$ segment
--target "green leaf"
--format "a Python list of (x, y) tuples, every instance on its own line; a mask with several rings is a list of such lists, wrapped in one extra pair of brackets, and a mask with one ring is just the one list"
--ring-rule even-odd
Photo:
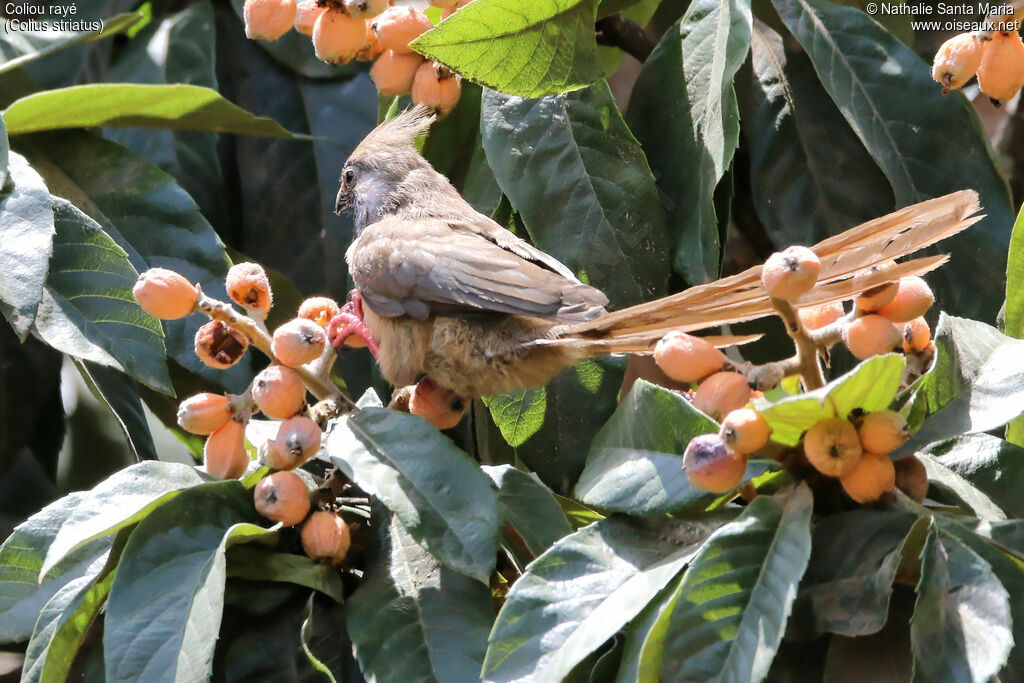
[(531, 476), (508, 465), (482, 467), (483, 472), (492, 479), (498, 490), (498, 503), (503, 531), (507, 541), (510, 534), (523, 546), (531, 558), (538, 556), (563, 537), (571, 533), (572, 529), (561, 509), (549, 490)]
[(988, 434), (969, 434), (954, 440), (930, 446), (926, 452), (933, 457), (942, 465), (966, 480), (979, 489), (1010, 518), (1024, 518), (1024, 502), (1021, 498), (1019, 484), (1024, 466), (1024, 449), (1008, 442)]
[(943, 491), (952, 496), (971, 514), (985, 520), (994, 521), (1001, 521), (1007, 518), (1006, 513), (988, 497), (985, 493), (929, 455), (920, 451), (917, 456), (925, 466), (930, 486), (939, 491)]
[(904, 544), (917, 518), (913, 513), (893, 510), (859, 509), (822, 518), (813, 527), (811, 556), (794, 605), (788, 633), (793, 637), (808, 639), (827, 631), (848, 636), (860, 636), (876, 633), (886, 623), (893, 583), (900, 565)]
[(601, 75), (596, 59), (596, 39), (594, 29), (597, 0), (538, 0), (525, 4), (515, 0), (490, 0), (484, 3), (468, 5), (411, 43), (410, 47), (431, 59), (444, 63), (466, 78), (502, 92), (525, 97), (538, 97), (580, 88), (598, 79)]
[(54, 219), (50, 204), (49, 192), (43, 180), (21, 155), (11, 153), (5, 171), (6, 179), (0, 192), (0, 310), (23, 342), (30, 329), (43, 295), (43, 288), (53, 247)]
[(926, 540), (922, 555), (921, 577), (917, 586), (918, 597), (911, 622), (911, 638), (914, 655), (913, 681), (960, 681), (969, 680), (980, 683), (990, 680), (1004, 665), (1014, 641), (1012, 630), (1008, 594), (987, 562), (955, 539), (941, 538), (940, 533), (933, 527)]
[(0, 187), (6, 186), (8, 178), (8, 174), (10, 159), (10, 155), (9, 142), (5, 125), (1, 116), (0, 118)]
[(547, 392), (544, 386), (538, 388), (484, 398), (483, 401), (489, 410), (494, 421), (507, 443), (514, 448), (519, 447), (540, 430), (544, 423), (547, 406)]
[(336, 421), (324, 441), (331, 461), (364, 490), (377, 498), (396, 515), (412, 536), (447, 566), (486, 583), (495, 562), (499, 523), (496, 497), (489, 481), (476, 464), (423, 418), (381, 408), (365, 408)]
[(157, 460), (158, 456), (142, 402), (139, 397), (137, 385), (126, 375), (113, 369), (90, 363), (75, 361), (75, 365), (94, 396), (110, 410), (126, 439), (127, 444), (136, 460)]
[(789, 446), (796, 445), (806, 430), (821, 420), (834, 417), (847, 417), (855, 408), (868, 412), (887, 409), (897, 394), (905, 365), (903, 354), (886, 354), (866, 360), (852, 370), (819, 389), (805, 393), (787, 396), (775, 402), (758, 401), (758, 409), (772, 429), (772, 441)]
[(609, 510), (639, 514), (670, 512), (697, 506), (705, 506), (715, 497), (692, 487), (682, 466), (682, 454), (690, 440), (697, 435), (718, 431), (718, 425), (693, 407), (691, 403), (676, 393), (639, 379), (613, 415), (597, 434), (587, 456), (586, 466), (577, 483), (575, 495), (585, 503)]
[[(47, 57), (60, 51), (80, 44), (87, 43), (125, 32), (139, 24), (145, 18), (141, 12), (119, 14), (101, 21), (101, 30), (94, 31), (58, 32), (59, 38), (35, 42), (25, 37), (25, 33), (12, 30), (7, 19), (0, 20), (4, 26), (5, 42), (11, 42), (16, 45), (15, 50), (20, 56), (8, 59), (0, 64), (0, 74), (16, 69), (36, 60)], [(44, 36), (50, 31), (43, 31)]]
[(379, 548), (376, 560), (368, 569), (364, 581), (346, 605), (345, 620), (361, 670), (368, 680), (416, 681), (474, 681), (478, 678), (493, 614), (489, 591), (485, 586), (439, 564), (434, 555), (414, 540), (394, 515), (375, 517), (379, 532)]
[(681, 578), (666, 587), (658, 597), (651, 601), (640, 615), (630, 623), (626, 633), (621, 665), (615, 683), (628, 683), (658, 680), (662, 666), (664, 643), (671, 617), (682, 591), (683, 579)]
[[(223, 278), (230, 264), (221, 242), (194, 202), (171, 177), (117, 144), (88, 133), (75, 131), (40, 134), (18, 138), (17, 145), (46, 180), (51, 192), (68, 200), (98, 223), (125, 253), (138, 273), (152, 267), (165, 267), (181, 273), (191, 281), (199, 283), (207, 295), (226, 300)], [(194, 354), (194, 336), (206, 316), (193, 315), (180, 320), (163, 322), (167, 353), (184, 367), (203, 378), (211, 385), (235, 392), (243, 392), (253, 374), (246, 359), (229, 370), (216, 370), (205, 365)]]
[(34, 332), (51, 347), (76, 358), (119, 370), (157, 390), (173, 393), (167, 368), (161, 327), (158, 320), (140, 308), (131, 292), (139, 275), (128, 259), (127, 253), (94, 221), (68, 201), (55, 197), (51, 200), (55, 226), (52, 255), (43, 296), (33, 326)]
[(41, 610), (64, 586), (83, 577), (90, 578), (96, 575), (105, 563), (113, 538), (109, 536), (88, 543), (66, 557), (53, 568), (41, 583), (39, 577), (47, 549), (76, 508), (87, 496), (83, 493), (73, 493), (49, 505), (18, 526), (0, 549), (0, 642), (10, 643), (27, 641), (31, 635)]
[(307, 557), (290, 553), (270, 552), (254, 544), (245, 544), (230, 548), (227, 553), (227, 577), (232, 578), (240, 578), (261, 581), (287, 582), (317, 590), (338, 602), (344, 602), (344, 586), (340, 575), (336, 569), (329, 564), (319, 563)]
[(233, 542), (269, 533), (254, 523), (260, 521), (252, 504), (252, 494), (237, 481), (224, 481), (189, 489), (142, 520), (128, 541), (110, 592), (104, 635), (105, 665), (108, 679), (160, 681), (200, 681), (209, 677), (221, 619), (226, 570), (225, 547)]
[(271, 119), (254, 115), (233, 104), (211, 88), (184, 84), (164, 85), (124, 84), (88, 84), (36, 93), (15, 101), (2, 113), (10, 135), (74, 128), (105, 126), (161, 128), (176, 130), (197, 130), (275, 138), (292, 138), (297, 137)]
[(694, 0), (681, 20), (667, 31), (643, 67), (632, 93), (627, 116), (631, 129), (637, 133), (654, 171), (675, 245), (673, 263), (676, 271), (691, 285), (714, 280), (718, 276), (721, 246), (714, 202), (715, 188), (729, 168), (739, 141), (739, 111), (732, 80), (749, 52), (752, 20), (750, 6), (746, 0)]
[(782, 500), (761, 496), (757, 497), (738, 519), (715, 532), (703, 546), (684, 576), (680, 597), (672, 614), (665, 639), (662, 681), (760, 680), (765, 677), (783, 636), (797, 588), (809, 560), (811, 549), (810, 521), (813, 501), (810, 489), (803, 484)]
[(912, 413), (928, 415), (920, 429), (900, 451), (911, 452), (931, 442), (959, 436), (966, 433), (990, 431), (1009, 422), (1024, 412), (1024, 388), (1018, 379), (1024, 367), (1024, 341), (1005, 336), (984, 323), (943, 314), (936, 329), (935, 341), (938, 356), (935, 366), (922, 380), (913, 399)]
[(740, 104), (750, 156), (751, 189), (757, 214), (776, 248), (781, 249), (792, 244), (811, 244), (894, 210), (894, 202), (888, 181), (823, 89), (805, 53), (792, 45), (786, 46), (782, 36), (760, 21), (754, 20), (751, 41), (753, 75), (749, 98), (740, 96)]
[[(525, 223), (534, 244), (559, 259), (575, 272), (585, 272), (587, 282), (603, 290), (616, 307), (634, 304), (665, 293), (670, 269), (666, 252), (671, 246), (652, 174), (640, 148), (623, 121), (606, 82), (576, 92), (531, 100), (484, 91), (481, 121), (484, 148), (499, 185)], [(559, 183), (550, 183), (552, 177), (559, 177)]]
[(76, 507), (62, 524), (48, 548), (38, 574), (39, 579), (46, 578), (60, 561), (93, 539), (109, 535), (144, 518), (155, 509), (180, 493), (182, 489), (198, 485), (206, 481), (201, 473), (192, 467), (183, 464), (155, 461), (146, 461), (121, 470), (84, 494)]
[[(1006, 294), (1000, 322), (1001, 331), (1014, 338), (1024, 338), (1024, 206), (1016, 218), (1011, 235), (1008, 253)], [(1018, 417), (1007, 425), (1005, 436), (1008, 441), (1019, 446), (1024, 446), (1024, 418)]]
[(533, 562), (511, 588), (490, 635), (482, 676), (485, 681), (560, 681), (580, 662), (640, 612), (687, 563), (708, 531), (722, 522), (717, 517), (678, 521), (614, 516), (590, 525), (559, 541)]
[[(898, 207), (968, 187), (977, 190), (988, 218), (973, 229), (940, 244), (937, 250), (954, 254), (951, 264), (929, 276), (929, 282), (944, 305), (962, 314), (983, 319), (993, 318), (1003, 298), (1000, 277), (977, 277), (977, 263), (983, 263), (995, 273), (1003, 269), (1008, 242), (1007, 226), (1014, 220), (1008, 190), (997, 169), (986, 136), (969, 102), (958, 94), (944, 98), (931, 77), (929, 66), (912, 50), (860, 10), (821, 0), (772, 0), (783, 21), (809, 56), (822, 84), (892, 185)], [(956, 154), (936, 154), (935, 131), (941, 131), (941, 145)]]

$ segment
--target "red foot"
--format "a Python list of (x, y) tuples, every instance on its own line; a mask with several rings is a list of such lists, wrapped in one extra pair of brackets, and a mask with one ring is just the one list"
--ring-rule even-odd
[(379, 352), (379, 347), (363, 320), (361, 297), (357, 289), (349, 293), (349, 300), (342, 308), (340, 313), (329, 322), (328, 329), (328, 337), (331, 343), (336, 347), (343, 345), (349, 337), (354, 335), (361, 339), (376, 358)]

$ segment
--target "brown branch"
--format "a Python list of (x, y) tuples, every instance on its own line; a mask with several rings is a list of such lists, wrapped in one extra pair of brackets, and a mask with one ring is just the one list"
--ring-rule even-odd
[(646, 37), (642, 28), (636, 23), (617, 14), (599, 19), (595, 24), (597, 44), (601, 45), (619, 48), (642, 63), (649, 57), (654, 48), (654, 44)]
[(771, 301), (777, 313), (784, 323), (788, 334), (795, 342), (797, 353), (796, 358), (805, 391), (811, 391), (825, 385), (823, 372), (819, 360), (818, 346), (803, 326), (798, 316), (796, 307), (788, 301), (772, 297)]

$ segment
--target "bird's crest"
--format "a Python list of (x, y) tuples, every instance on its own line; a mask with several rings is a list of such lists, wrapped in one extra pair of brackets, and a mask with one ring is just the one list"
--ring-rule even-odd
[(393, 118), (382, 123), (367, 136), (361, 145), (396, 147), (412, 146), (417, 136), (425, 132), (437, 118), (426, 106), (417, 105), (404, 111)]

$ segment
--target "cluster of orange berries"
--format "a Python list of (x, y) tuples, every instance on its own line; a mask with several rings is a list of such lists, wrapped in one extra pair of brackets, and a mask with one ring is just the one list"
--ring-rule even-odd
[[(767, 446), (772, 433), (766, 420), (753, 407), (751, 400), (781, 383), (785, 370), (777, 363), (739, 368), (707, 340), (674, 331), (658, 341), (653, 357), (663, 372), (674, 381), (699, 385), (691, 395), (694, 406), (721, 424), (720, 432), (692, 438), (682, 461), (693, 487), (722, 494), (741, 484), (749, 457)], [(762, 283), (770, 297), (794, 304), (802, 328), (822, 332), (831, 326), (831, 335), (822, 338), (837, 341), (840, 337), (853, 356), (861, 360), (900, 349), (919, 358), (930, 358), (934, 353), (931, 332), (923, 316), (935, 300), (925, 280), (916, 276), (904, 277), (868, 288), (854, 300), (853, 312), (847, 313), (842, 302), (800, 308), (796, 302), (816, 286), (821, 264), (814, 251), (795, 245), (772, 255), (762, 267)], [(887, 456), (909, 437), (905, 420), (893, 411), (880, 412), (822, 421), (805, 433), (802, 447), (807, 461), (825, 476), (837, 477), (849, 496), (858, 503), (872, 502), (897, 485), (917, 500), (922, 500), (928, 485), (923, 466), (913, 455), (896, 464)], [(896, 265), (889, 261), (856, 275), (866, 285), (877, 282)]]
[[(455, 107), (461, 95), (460, 78), (441, 64), (426, 59), (408, 47), (409, 43), (432, 27), (431, 21), (423, 12), (407, 7), (392, 7), (394, 0), (291, 0), (245, 0), (244, 15), (247, 38), (275, 40), (292, 29), (311, 37), (316, 57), (329, 64), (345, 64), (352, 60), (375, 61), (369, 73), (380, 93), (394, 96), (411, 95), (414, 103), (424, 105), (443, 117)], [(442, 17), (446, 17), (472, 0), (430, 0), (431, 5), (442, 9)]]
[(932, 72), (933, 78), (943, 86), (943, 94), (963, 86), (976, 74), (980, 90), (997, 106), (1013, 98), (1024, 84), (1024, 43), (1016, 30), (996, 31), (991, 34), (965, 33), (954, 36), (944, 43), (935, 55)]
[[(218, 479), (234, 479), (244, 475), (251, 461), (245, 446), (245, 427), (252, 415), (259, 411), (269, 418), (281, 420), (275, 437), (264, 442), (259, 449), (260, 462), (277, 472), (260, 480), (254, 491), (255, 508), (263, 517), (288, 526), (302, 525), (301, 535), (304, 551), (314, 559), (341, 562), (351, 542), (347, 523), (332, 510), (313, 512), (307, 484), (293, 471), (313, 458), (321, 447), (322, 431), (315, 421), (307, 415), (306, 386), (296, 369), (319, 360), (329, 351), (325, 326), (340, 310), (337, 302), (321, 296), (304, 300), (295, 318), (275, 329), (270, 348), (277, 361), (257, 374), (245, 395), (200, 393), (181, 401), (177, 416), (179, 426), (190, 433), (205, 436), (204, 463), (207, 473)], [(201, 292), (180, 273), (156, 267), (141, 274), (132, 292), (142, 308), (156, 317), (167, 320), (183, 318), (196, 310)], [(224, 284), (232, 300), (261, 325), (273, 304), (272, 290), (264, 269), (256, 263), (239, 263), (229, 270)], [(197, 356), (206, 364), (219, 369), (231, 367), (243, 357), (249, 345), (248, 337), (220, 320), (212, 320), (198, 329), (194, 346)]]

